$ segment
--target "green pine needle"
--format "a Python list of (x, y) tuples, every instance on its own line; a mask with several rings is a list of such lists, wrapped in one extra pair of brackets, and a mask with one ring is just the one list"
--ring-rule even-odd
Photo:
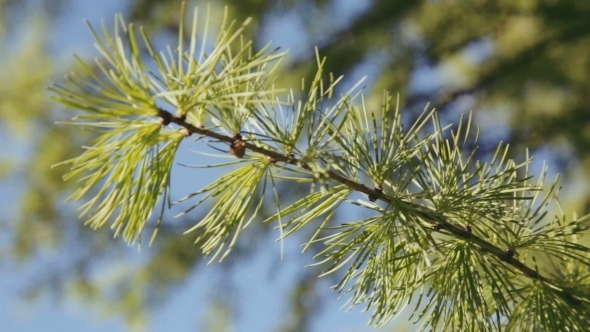
[[(312, 82), (298, 93), (275, 88), (273, 73), (284, 54), (267, 46), (258, 51), (242, 34), (250, 19), (240, 25), (224, 16), (215, 40), (208, 41), (209, 22), (200, 23), (197, 8), (193, 13), (189, 45), (184, 45), (188, 28), (184, 3), (177, 47), (157, 52), (144, 30), (125, 23), (119, 15), (111, 32), (103, 22), (101, 35), (91, 27), (100, 56), (92, 65), (77, 57), (81, 70), (68, 76), (64, 86), (51, 86), (56, 101), (82, 112), (70, 122), (96, 132), (97, 136), (79, 157), (60, 163), (72, 167), (64, 179), (77, 179), (79, 187), (69, 199), (83, 201), (81, 209), (87, 225), (97, 230), (110, 222), (116, 236), (121, 235), (130, 243), (137, 243), (158, 202), (162, 202), (153, 241), (170, 195), (170, 174), (179, 144), (186, 136), (210, 137), (230, 145), (229, 149), (213, 147), (222, 152), (229, 150), (240, 160), (198, 167), (241, 166), (175, 203), (199, 199), (178, 216), (209, 204), (206, 216), (190, 230), (204, 254), (222, 261), (238, 243), (242, 231), (258, 218), (271, 187), (277, 211), (263, 221), (278, 221), (281, 239), (310, 227), (313, 235), (304, 245), (304, 251), (324, 245), (316, 256), (326, 275), (331, 274), (341, 279), (333, 288), (347, 298), (350, 306), (362, 305), (373, 314), (369, 323), (380, 326), (396, 318), (407, 306), (423, 330), (460, 331), (554, 331), (566, 327), (571, 331), (582, 331), (588, 327), (590, 250), (579, 238), (590, 230), (590, 216), (566, 218), (559, 205), (557, 180), (548, 188), (544, 187), (546, 172), (532, 182), (528, 152), (521, 163), (509, 158), (508, 146), (500, 143), (489, 161), (476, 160), (479, 130), (474, 129), (471, 113), (454, 126), (442, 124), (436, 111), (426, 111), (412, 124), (404, 127), (402, 107), (385, 91), (378, 107), (372, 107), (358, 88), (361, 82), (337, 96), (337, 85), (342, 78), (326, 80), (325, 63), (316, 50), (318, 71)], [(281, 207), (279, 183), (308, 185), (310, 189), (289, 206)], [(334, 216), (343, 202), (367, 213), (351, 220), (335, 220)], [(356, 191), (364, 198), (351, 201)], [(557, 215), (550, 216), (553, 207), (557, 207)]]

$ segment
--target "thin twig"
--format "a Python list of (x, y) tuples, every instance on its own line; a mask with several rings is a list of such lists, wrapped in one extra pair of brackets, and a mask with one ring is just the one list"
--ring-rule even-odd
[[(485, 240), (473, 234), (469, 228), (451, 223), (439, 213), (427, 207), (407, 203), (407, 208), (424, 220), (432, 224), (430, 230), (444, 234), (449, 233), (454, 236), (465, 240), (477, 246), (487, 253), (495, 256), (500, 260), (519, 270), (522, 274), (530, 278), (543, 283), (555, 291), (564, 300), (573, 304), (590, 303), (588, 299), (572, 294), (540, 274), (537, 270), (528, 266), (514, 257), (514, 250), (500, 248)], [(185, 117), (178, 117), (165, 110), (160, 109), (159, 114), (164, 125), (174, 123), (186, 129), (189, 134), (197, 134), (213, 138), (233, 145), (237, 138), (227, 136), (202, 128), (197, 127), (187, 122)], [(343, 184), (357, 191), (378, 199), (389, 204), (392, 199), (381, 191), (373, 189), (351, 180), (332, 171), (327, 171), (329, 178), (338, 183)], [(300, 167), (311, 171), (310, 167), (304, 162), (290, 155), (286, 155), (260, 147), (245, 141), (245, 149), (267, 156), (277, 162), (282, 162)]]

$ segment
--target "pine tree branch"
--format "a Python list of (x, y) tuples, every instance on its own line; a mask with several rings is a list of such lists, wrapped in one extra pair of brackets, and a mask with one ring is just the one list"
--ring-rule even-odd
[[(322, 216), (322, 222), (304, 248), (322, 241), (326, 247), (314, 256), (323, 260), (313, 265), (330, 264), (322, 276), (347, 267), (341, 282), (333, 287), (340, 293), (351, 294), (350, 306), (364, 304), (376, 311), (368, 324), (384, 325), (415, 299), (428, 299), (421, 314), (415, 307), (416, 322), (424, 320), (423, 328), (488, 331), (529, 329), (558, 330), (562, 325), (585, 331), (590, 297), (587, 283), (590, 248), (578, 243), (577, 235), (587, 232), (590, 215), (568, 222), (563, 212), (547, 223), (548, 205), (557, 199), (557, 181), (545, 191), (545, 170), (534, 184), (529, 181), (530, 156), (518, 164), (508, 156), (508, 147), (500, 142), (491, 161), (482, 163), (475, 155), (479, 133), (471, 130), (472, 116), (462, 117), (455, 130), (446, 131), (437, 112), (424, 112), (408, 130), (403, 124), (398, 101), (394, 109), (389, 92), (384, 92), (380, 111), (368, 106), (357, 84), (333, 103), (334, 88), (341, 78), (325, 81), (326, 63), (316, 50), (318, 71), (309, 88), (300, 87), (306, 96), (299, 99), (291, 89), (285, 101), (277, 95), (272, 74), (283, 55), (270, 50), (268, 45), (258, 52), (241, 34), (248, 22), (227, 24), (226, 14), (211, 50), (204, 39), (199, 50), (199, 11), (194, 10), (190, 46), (184, 45), (186, 4), (182, 5), (178, 48), (158, 53), (142, 28), (138, 29), (146, 47), (138, 46), (137, 30), (118, 15), (113, 35), (103, 26), (104, 38), (91, 28), (103, 59), (97, 60), (98, 73), (81, 59), (84, 75), (68, 75), (71, 87), (53, 87), (57, 100), (70, 108), (86, 111), (71, 122), (97, 130), (100, 135), (80, 156), (60, 163), (72, 166), (64, 179), (83, 176), (83, 183), (71, 197), (76, 200), (97, 192), (83, 207), (90, 226), (98, 229), (114, 218), (115, 236), (123, 234), (128, 243), (140, 243), (143, 229), (160, 201), (160, 214), (151, 241), (158, 234), (165, 206), (200, 198), (176, 217), (185, 215), (214, 196), (215, 203), (198, 223), (184, 233), (202, 230), (194, 242), (211, 261), (228, 257), (242, 230), (259, 215), (272, 187), (277, 212), (263, 222), (277, 221), (281, 240)], [(249, 158), (200, 167), (216, 167), (247, 162), (176, 202), (170, 202), (170, 176), (179, 142), (193, 134), (229, 145), (229, 152), (238, 158)], [(312, 192), (284, 208), (275, 181), (284, 179), (311, 183)], [(338, 207), (345, 202), (360, 205), (377, 212), (369, 217), (326, 228)], [(560, 266), (539, 271), (535, 258), (539, 252), (550, 260), (560, 260)], [(374, 203), (350, 201), (354, 190)], [(144, 63), (142, 53), (147, 47), (152, 63)], [(175, 111), (161, 109), (160, 104), (171, 105)], [(360, 108), (351, 102), (361, 95)], [(203, 122), (210, 121), (215, 127), (204, 128)], [(286, 177), (281, 170), (297, 173)], [(434, 131), (423, 129), (431, 123)], [(285, 224), (281, 216), (290, 216)], [(363, 185), (370, 180), (374, 186)]]
[[(509, 248), (503, 249), (473, 234), (470, 227), (464, 227), (452, 223), (439, 213), (427, 207), (407, 202), (402, 202), (407, 210), (414, 213), (426, 222), (430, 223), (430, 227), (426, 227), (433, 231), (463, 239), (479, 247), (481, 251), (493, 255), (498, 259), (518, 270), (524, 275), (531, 279), (541, 282), (556, 292), (562, 299), (571, 304), (578, 305), (583, 302), (590, 303), (588, 299), (570, 293), (566, 290), (540, 274), (537, 270), (532, 268), (515, 258), (515, 252)], [(185, 135), (197, 134), (209, 137), (228, 143), (233, 147), (237, 141), (241, 143), (240, 147), (269, 157), (275, 162), (282, 162), (300, 167), (307, 170), (312, 170), (305, 162), (292, 156), (283, 154), (243, 141), (239, 132), (233, 137), (226, 136), (188, 123), (185, 116), (176, 116), (167, 111), (160, 108), (159, 113), (163, 125), (174, 123), (186, 129)], [(335, 182), (345, 185), (354, 190), (360, 192), (389, 204), (392, 199), (381, 191), (373, 189), (342, 176), (332, 171), (328, 171), (327, 175)], [(231, 152), (237, 155), (233, 150)]]

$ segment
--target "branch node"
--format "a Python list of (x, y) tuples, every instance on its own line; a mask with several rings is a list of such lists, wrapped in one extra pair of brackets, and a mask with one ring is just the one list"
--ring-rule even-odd
[(466, 236), (469, 237), (470, 237), (472, 233), (472, 229), (470, 225), (469, 224), (465, 226), (465, 231), (467, 232)]
[(236, 133), (234, 137), (234, 141), (230, 144), (230, 148), (229, 152), (234, 155), (238, 158), (242, 158), (245, 156), (246, 148), (246, 144), (242, 139), (242, 137), (240, 133)]
[[(374, 191), (380, 194), (383, 193), (383, 187), (380, 185), (378, 184), (374, 186)], [(369, 193), (368, 198), (371, 202), (376, 202), (379, 197), (379, 195), (371, 194), (370, 195)]]
[(514, 257), (515, 253), (511, 248), (506, 248), (504, 252), (505, 252), (506, 255), (506, 259), (510, 259)]
[(439, 231), (443, 228), (442, 224), (438, 223), (433, 223), (429, 226), (435, 231)]
[(179, 114), (181, 115), (176, 115), (174, 116), (174, 120), (178, 120), (180, 122), (185, 122), (187, 116), (185, 115), (187, 114)]
[(182, 134), (186, 137), (188, 137), (192, 135), (192, 132), (187, 128), (183, 127), (181, 130)]
[(166, 126), (170, 124), (171, 123), (173, 119), (173, 115), (169, 112), (161, 108), (158, 108), (158, 115), (161, 119), (161, 122), (162, 126)]

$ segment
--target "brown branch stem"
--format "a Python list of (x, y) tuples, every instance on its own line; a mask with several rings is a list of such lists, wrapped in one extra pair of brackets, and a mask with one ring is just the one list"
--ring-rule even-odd
[[(411, 203), (405, 202), (408, 208), (422, 219), (431, 224), (430, 230), (460, 238), (471, 243), (521, 272), (525, 276), (542, 283), (552, 289), (564, 300), (573, 304), (590, 303), (588, 299), (570, 293), (547, 278), (543, 276), (535, 269), (528, 266), (514, 257), (514, 251), (509, 248), (503, 249), (472, 233), (471, 228), (457, 225), (449, 221), (439, 213), (429, 208)], [(226, 143), (232, 144), (236, 141), (235, 137), (226, 136), (206, 129), (197, 127), (187, 122), (184, 116), (176, 116), (160, 108), (159, 115), (162, 119), (163, 125), (174, 123), (186, 129), (189, 134), (197, 134), (213, 138)], [(332, 171), (327, 171), (329, 178), (338, 183), (345, 185), (354, 190), (375, 198), (389, 204), (392, 199), (381, 191), (373, 189), (349, 179)], [(306, 163), (294, 157), (260, 147), (245, 141), (245, 149), (267, 156), (277, 162), (282, 162), (300, 167), (307, 170), (312, 170)]]

